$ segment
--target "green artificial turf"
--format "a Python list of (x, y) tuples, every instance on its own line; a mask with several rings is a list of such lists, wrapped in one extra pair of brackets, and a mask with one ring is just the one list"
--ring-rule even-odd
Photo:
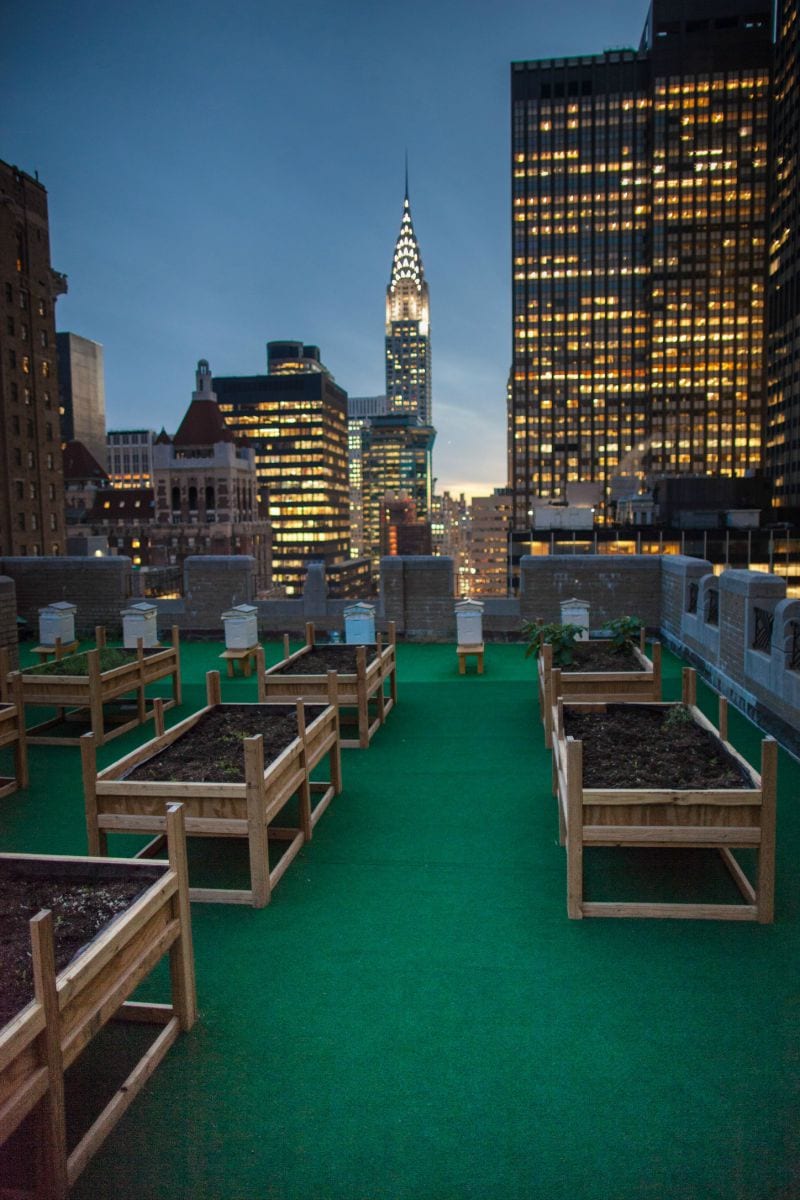
[[(784, 1200), (797, 1195), (800, 980), (800, 924), (794, 863), (800, 844), (797, 765), (782, 753), (779, 768), (778, 880), (775, 925), (681, 921), (567, 921), (565, 867), (536, 702), (535, 668), (520, 646), (488, 645), (485, 674), (459, 677), (454, 646), (400, 645), (399, 703), (367, 751), (344, 751), (344, 793), (336, 798), (265, 909), (193, 905), (200, 1021), (174, 1048), (77, 1184), (74, 1200), (112, 1196), (125, 1200), (536, 1200)], [(37, 746), (31, 750), (33, 787), (2, 802), (4, 849), (85, 853), (78, 752)], [(587, 888), (596, 899), (644, 888), (653, 894), (727, 896), (727, 880), (710, 855), (599, 851), (587, 855)], [(204, 703), (203, 671), (218, 664), (219, 645), (184, 643), (184, 708), (167, 714), (172, 722)], [(132, 1031), (127, 1025), (106, 1032), (108, 1050), (92, 1049), (92, 1066), (107, 1088)], [(756, 763), (760, 735), (734, 712), (731, 739)], [(100, 750), (103, 765), (150, 736), (135, 730)], [(223, 680), (224, 700), (256, 699), (256, 680)], [(665, 655), (665, 695), (679, 695), (679, 664)], [(142, 993), (164, 999), (164, 970)], [(133, 839), (115, 838), (111, 852), (128, 852)], [(707, 691), (700, 687), (700, 704), (713, 716)]]

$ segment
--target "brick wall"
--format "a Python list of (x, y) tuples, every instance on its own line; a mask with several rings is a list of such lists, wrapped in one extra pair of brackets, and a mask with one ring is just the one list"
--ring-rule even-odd
[(90, 635), (98, 624), (105, 625), (112, 635), (121, 630), (121, 611), (129, 604), (131, 595), (131, 561), (124, 557), (89, 558), (64, 556), (60, 557), (7, 557), (0, 560), (0, 570), (14, 580), (18, 614), (29, 622), (34, 633), (38, 635), (38, 610), (55, 601), (66, 600), (76, 605), (76, 633), (80, 636)]
[(403, 634), (407, 640), (432, 641), (454, 640), (455, 624), (453, 585), (453, 563), (451, 557), (415, 556), (398, 556), (381, 560), (381, 604), (385, 620), (395, 620), (398, 634)]
[(17, 614), (15, 585), (12, 579), (6, 576), (0, 576), (0, 646), (8, 648), (11, 669), (16, 669), (19, 663), (17, 629), (16, 618)]
[(220, 633), (222, 629), (222, 613), (239, 604), (254, 603), (256, 560), (250, 555), (234, 555), (204, 556), (188, 556), (184, 561), (184, 586), (183, 611), (175, 613), (175, 622), (184, 628), (198, 632)]
[(597, 630), (608, 620), (624, 615), (638, 616), (648, 629), (658, 629), (661, 618), (661, 558), (649, 555), (556, 555), (543, 557), (523, 556), (521, 560), (520, 616), (523, 621), (540, 619), (545, 622), (560, 622), (560, 605), (562, 601), (575, 598), (589, 602), (590, 629)]

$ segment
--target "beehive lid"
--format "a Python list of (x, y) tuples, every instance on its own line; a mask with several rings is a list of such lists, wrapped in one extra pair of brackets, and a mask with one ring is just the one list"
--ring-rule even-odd
[(222, 614), (222, 620), (247, 617), (258, 612), (257, 606), (243, 603), (234, 607), (226, 612)]
[(122, 611), (122, 616), (148, 616), (149, 614), (157, 612), (157, 606), (143, 602), (139, 602)]
[(350, 617), (368, 617), (374, 615), (375, 610), (375, 606), (365, 602), (358, 602), (344, 609), (344, 614), (345, 618)]
[(482, 602), (471, 599), (466, 599), (455, 604), (455, 613), (483, 613), (484, 605)]
[(77, 611), (77, 606), (67, 601), (58, 601), (47, 605), (39, 610), (40, 613), (53, 611), (65, 614), (69, 612), (73, 612)]

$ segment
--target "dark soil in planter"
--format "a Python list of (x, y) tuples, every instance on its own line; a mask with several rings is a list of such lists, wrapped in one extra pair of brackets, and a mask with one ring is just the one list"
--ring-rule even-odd
[[(276, 673), (324, 675), (331, 669), (343, 674), (357, 674), (356, 655), (358, 647), (354, 645), (318, 645)], [(367, 665), (377, 657), (377, 647), (373, 645), (366, 645), (366, 659)]]
[[(245, 781), (243, 739), (260, 733), (264, 740), (264, 760), (267, 765), (298, 737), (296, 709), (294, 705), (271, 705), (219, 705), (199, 719), (195, 725), (170, 745), (126, 774), (125, 779), (138, 780), (236, 783)], [(305, 705), (306, 727), (324, 711), (324, 705)]]
[(44, 908), (53, 912), (56, 969), (59, 973), (115, 916), (126, 909), (151, 884), (152, 880), (105, 879), (100, 882), (77, 880), (72, 876), (61, 877), (56, 873), (38, 877), (20, 878), (14, 871), (7, 873), (0, 864), (0, 1029), (34, 997), (29, 920)]
[(577, 642), (573, 648), (573, 664), (562, 669), (565, 673), (574, 672), (635, 672), (644, 670), (630, 645), (624, 647), (620, 650), (614, 650), (611, 641), (590, 641), (584, 642)]
[[(56, 675), (83, 676), (88, 675), (88, 652), (83, 652), (78, 654), (68, 656), (60, 660), (41, 663), (25, 669), (24, 673), (34, 675)], [(111, 670), (136, 660), (138, 653), (134, 650), (119, 648), (105, 648), (99, 650), (99, 663), (101, 672)], [(144, 649), (144, 657), (161, 653), (164, 647)]]
[(567, 734), (583, 742), (583, 784), (589, 788), (637, 788), (682, 789), (753, 788), (753, 784), (741, 766), (723, 748), (710, 732), (697, 725), (683, 706), (664, 708), (628, 704), (608, 705), (606, 714), (564, 712), (564, 727)]

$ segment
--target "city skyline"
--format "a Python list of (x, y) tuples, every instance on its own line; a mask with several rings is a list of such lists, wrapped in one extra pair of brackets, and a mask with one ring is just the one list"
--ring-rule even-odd
[(47, 0), (34, 13), (13, 2), (2, 58), (6, 89), (1, 156), (41, 179), (49, 194), (53, 265), (69, 276), (70, 292), (60, 301), (57, 326), (104, 345), (108, 426), (176, 426), (183, 409), (186, 373), (203, 356), (222, 374), (262, 373), (267, 340), (294, 338), (326, 346), (326, 358), (337, 383), (353, 396), (383, 391), (383, 299), (390, 252), (402, 211), (404, 156), (408, 149), (410, 192), (428, 279), (436, 296), (434, 391), (437, 487), (483, 495), (505, 483), (505, 386), (511, 359), (508, 73), (511, 60), (601, 51), (606, 45), (637, 45), (648, 4), (631, 1), (562, 4), (554, 17), (515, 0), (496, 8), (482, 3), (405, 5), (402, 21), (392, 11), (356, 3), (343, 12), (312, 2), (288, 22), (275, 4), (241, 3), (231, 14), (212, 5), (140, 6), (134, 14), (80, 0), (68, 10)]

